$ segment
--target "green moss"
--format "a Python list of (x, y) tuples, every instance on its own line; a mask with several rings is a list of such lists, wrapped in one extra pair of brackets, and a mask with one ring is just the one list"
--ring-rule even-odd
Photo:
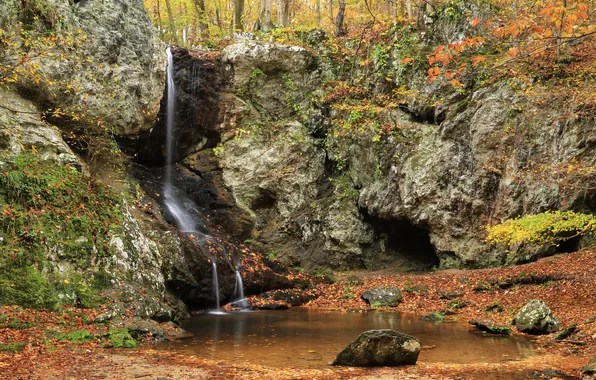
[(465, 307), (469, 304), (466, 301), (462, 300), (454, 300), (448, 303), (448, 307), (454, 309), (460, 309)]
[(11, 342), (13, 343), (4, 344), (0, 344), (0, 352), (4, 352), (15, 353), (21, 352), (27, 344), (26, 342)]
[(59, 306), (59, 301), (55, 292), (49, 282), (41, 274), (37, 269), (31, 266), (22, 268), (16, 259), (12, 263), (10, 259), (5, 259), (0, 262), (0, 304), (7, 305), (18, 305), (29, 308), (54, 310)]
[[(0, 235), (3, 243), (0, 247), (0, 304), (17, 304), (25, 307), (54, 309), (61, 303), (73, 304), (84, 307), (94, 307), (100, 303), (98, 284), (92, 282), (93, 278), (83, 280), (81, 276), (65, 278), (51, 274), (45, 275), (48, 265), (46, 254), (49, 249), (61, 260), (71, 262), (76, 269), (88, 269), (96, 256), (106, 256), (111, 254), (110, 238), (121, 231), (121, 197), (105, 185), (84, 176), (70, 165), (59, 165), (41, 160), (33, 154), (22, 154), (11, 164), (5, 164), (0, 172)], [(59, 302), (58, 293), (75, 295)], [(0, 154), (0, 162), (10, 162), (10, 158)]]
[(64, 340), (72, 342), (77, 344), (81, 344), (94, 339), (94, 335), (89, 332), (85, 330), (78, 330), (65, 334), (61, 335), (58, 339), (60, 340)]
[(108, 340), (104, 347), (117, 348), (133, 348), (137, 346), (137, 341), (132, 337), (127, 328), (117, 329), (111, 330), (107, 333), (103, 335)]

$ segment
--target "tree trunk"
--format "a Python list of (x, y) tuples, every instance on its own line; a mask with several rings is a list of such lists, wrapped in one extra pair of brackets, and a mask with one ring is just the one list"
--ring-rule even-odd
[(328, 0), (329, 16), (332, 26), (334, 23), (333, 6), (333, 0)]
[(321, 0), (316, 0), (316, 4), (317, 22), (317, 27), (320, 28), (321, 26)]
[(243, 22), (244, 4), (244, 0), (234, 0), (233, 27), (234, 31), (243, 31)]
[(198, 24), (201, 37), (208, 37), (209, 33), (209, 26), (208, 19), (205, 6), (205, 0), (198, 0), (198, 12), (199, 22)]
[(170, 35), (172, 42), (178, 44), (178, 38), (176, 33), (173, 15), (171, 7), (170, 0), (165, 0), (166, 4), (167, 11), (168, 17), (169, 29)]
[(157, 21), (157, 26), (160, 33), (160, 36), (162, 32), (161, 21), (161, 17), (160, 4), (160, 0), (157, 0), (156, 3)]
[(266, 33), (267, 32), (271, 30), (271, 0), (264, 0), (265, 2), (265, 13), (264, 18), (263, 29)]
[(338, 4), (339, 6), (337, 15), (336, 20), (336, 25), (335, 36), (340, 36), (344, 34), (344, 17), (346, 4), (345, 0), (338, 0)]
[(408, 17), (409, 20), (413, 19), (412, 2), (412, 0), (406, 0), (406, 6)]
[(283, 0), (278, 0), (278, 24), (279, 26), (283, 26), (283, 18), (284, 20), (283, 13)]

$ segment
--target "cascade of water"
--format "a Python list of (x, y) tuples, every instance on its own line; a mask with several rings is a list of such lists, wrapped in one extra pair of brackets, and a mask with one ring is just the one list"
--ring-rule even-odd
[(219, 289), (217, 271), (217, 266), (215, 262), (215, 260), (212, 261), (213, 275), (213, 285), (215, 293), (216, 301), (216, 311), (220, 311), (220, 300)]
[[(175, 186), (173, 184), (173, 171), (175, 167), (175, 141), (174, 137), (175, 121), (175, 90), (173, 56), (169, 47), (166, 51), (167, 57), (167, 83), (166, 136), (166, 163), (164, 189), (164, 203), (168, 211), (174, 220), (176, 226), (180, 231), (191, 234), (190, 236), (194, 241), (206, 254), (210, 256), (213, 272), (213, 285), (216, 302), (216, 313), (220, 313), (220, 300), (219, 285), (216, 260), (214, 256), (211, 255), (210, 250), (213, 246), (217, 247), (226, 257), (226, 251), (224, 246), (218, 243), (216, 239), (208, 235), (201, 233), (197, 228), (198, 223), (187, 210), (194, 208), (194, 204), (189, 200), (185, 200), (177, 195)], [(236, 272), (237, 286), (237, 291), (240, 296), (240, 300), (244, 299), (243, 292), (242, 279), (239, 272)], [(195, 75), (195, 68), (193, 65), (193, 75)]]
[(236, 278), (236, 283), (235, 296), (236, 294), (238, 300), (234, 301), (235, 306), (239, 307), (241, 309), (245, 309), (249, 306), (247, 301), (245, 300), (243, 288), (243, 282), (241, 274), (239, 270), (235, 270)]
[(178, 229), (186, 233), (196, 232), (196, 222), (189, 213), (185, 212), (183, 201), (179, 199), (176, 195), (172, 177), (175, 164), (174, 155), (175, 142), (174, 140), (175, 92), (174, 73), (173, 58), (169, 46), (167, 50), (167, 107), (166, 112), (167, 116), (166, 121), (166, 168), (164, 188), (164, 203), (173, 218)]

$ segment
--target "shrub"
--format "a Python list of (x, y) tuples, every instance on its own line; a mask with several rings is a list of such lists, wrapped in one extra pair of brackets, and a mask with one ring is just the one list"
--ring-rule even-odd
[(503, 245), (510, 248), (524, 244), (534, 244), (555, 246), (571, 238), (595, 232), (596, 230), (596, 216), (568, 211), (549, 211), (534, 215), (530, 215), (508, 220), (500, 224), (487, 227), (488, 235), (487, 240), (488, 244)]

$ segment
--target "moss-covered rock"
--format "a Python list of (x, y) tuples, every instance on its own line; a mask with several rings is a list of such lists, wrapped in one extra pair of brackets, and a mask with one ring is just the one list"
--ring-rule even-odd
[(361, 334), (341, 352), (337, 356), (332, 365), (358, 366), (362, 367), (375, 366), (392, 366), (411, 365), (415, 364), (421, 349), (421, 345), (419, 340), (411, 336), (392, 330), (373, 330), (367, 331)]

